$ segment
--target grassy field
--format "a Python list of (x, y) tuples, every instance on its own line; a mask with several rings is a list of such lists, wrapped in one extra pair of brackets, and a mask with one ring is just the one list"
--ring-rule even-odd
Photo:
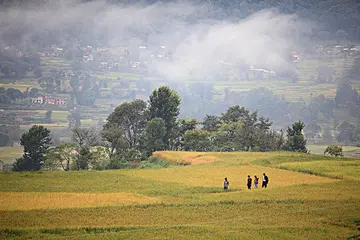
[[(0, 239), (193, 239), (356, 239), (360, 237), (360, 224), (359, 159), (325, 157), (320, 155), (281, 152), (263, 153), (207, 153), (185, 152), (156, 152), (156, 156), (165, 158), (170, 161), (186, 163), (190, 165), (156, 169), (64, 172), (4, 173), (0, 174)], [(265, 171), (270, 179), (269, 188), (246, 190), (246, 178), (248, 174), (261, 176)], [(228, 177), (231, 188), (227, 191), (222, 190), (223, 177)]]

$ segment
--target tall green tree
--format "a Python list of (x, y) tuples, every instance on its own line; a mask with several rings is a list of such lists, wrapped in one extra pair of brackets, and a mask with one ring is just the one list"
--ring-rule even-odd
[(250, 112), (246, 109), (237, 105), (230, 107), (225, 113), (224, 112), (220, 118), (224, 123), (228, 123), (241, 121), (243, 122), (250, 119)]
[(44, 119), (44, 123), (51, 123), (52, 121), (52, 110), (47, 110), (47, 112), (45, 114)]
[(148, 122), (142, 141), (143, 148), (145, 149), (147, 155), (150, 156), (152, 152), (157, 151), (165, 150), (167, 145), (164, 141), (165, 138), (167, 133), (166, 125), (165, 121), (161, 118), (154, 118), (149, 122)]
[(201, 152), (212, 151), (213, 147), (212, 137), (212, 133), (207, 131), (195, 129), (193, 130), (189, 130), (184, 133), (184, 147), (185, 151), (197, 151)]
[(351, 143), (356, 142), (360, 140), (360, 137), (358, 140), (358, 137), (356, 133), (358, 129), (355, 125), (345, 121), (341, 123), (338, 128), (339, 133), (337, 137), (337, 139), (339, 142), (346, 143)]
[(47, 161), (49, 160), (56, 165), (60, 164), (63, 170), (65, 171), (69, 171), (70, 169), (70, 165), (75, 159), (75, 152), (76, 146), (73, 144), (65, 143), (53, 148), (50, 148), (47, 155)]
[(220, 118), (223, 122), (225, 124), (241, 123), (242, 126), (241, 131), (241, 136), (239, 139), (239, 143), (236, 148), (240, 146), (243, 150), (248, 151), (255, 148), (261, 140), (259, 139), (261, 135), (267, 134), (269, 129), (272, 124), (267, 118), (262, 117), (258, 117), (258, 112), (256, 111), (251, 113), (251, 112), (243, 107), (237, 105), (229, 108)]
[(337, 105), (343, 105), (347, 103), (348, 102), (353, 102), (358, 103), (360, 102), (359, 95), (356, 90), (353, 89), (349, 80), (344, 80), (338, 84), (335, 99), (335, 101)]
[(150, 96), (149, 103), (149, 113), (150, 119), (159, 118), (163, 119), (165, 123), (166, 127), (166, 133), (163, 140), (166, 145), (169, 146), (170, 142), (175, 139), (174, 132), (176, 125), (176, 119), (180, 112), (180, 105), (181, 101), (179, 96), (176, 91), (173, 90), (166, 86), (163, 86), (154, 90)]
[(293, 123), (291, 129), (289, 126), (287, 130), (287, 135), (286, 150), (290, 151), (301, 152), (308, 152), (306, 145), (307, 141), (305, 139), (303, 134), (303, 130), (305, 127), (305, 126), (304, 122), (300, 121)]
[(68, 127), (71, 128), (75, 127), (76, 128), (80, 128), (81, 126), (81, 117), (80, 110), (76, 108), (73, 110), (69, 110), (67, 120), (68, 118)]
[(50, 131), (42, 126), (36, 125), (30, 128), (28, 132), (24, 133), (21, 137), (20, 142), (24, 149), (24, 153), (22, 157), (15, 161), (13, 171), (36, 171), (40, 170), (46, 158), (46, 153), (51, 144)]
[(116, 153), (120, 153), (122, 149), (128, 148), (128, 144), (126, 142), (124, 138), (124, 132), (123, 128), (119, 125), (115, 123), (107, 122), (103, 127), (102, 131), (101, 132), (102, 139), (104, 140), (104, 146), (105, 146), (108, 153), (110, 160)]
[(178, 122), (179, 129), (179, 133), (180, 135), (184, 135), (185, 132), (189, 130), (193, 130), (197, 127), (196, 126), (198, 123), (195, 117), (191, 119), (180, 119)]
[(6, 146), (10, 146), (11, 142), (10, 138), (8, 134), (4, 132), (0, 132), (0, 147)]
[[(147, 106), (146, 102), (138, 99), (131, 102), (126, 102), (117, 107), (114, 112), (109, 115), (108, 119), (108, 125), (105, 125), (105, 127), (110, 127), (108, 126), (112, 124), (114, 130), (119, 131), (121, 130), (123, 134), (123, 138), (127, 143), (129, 148), (133, 148), (137, 146), (139, 138), (142, 133), (146, 127), (148, 115)], [(114, 128), (114, 126), (121, 128), (119, 129)]]
[(233, 122), (225, 123), (221, 124), (219, 128), (214, 137), (214, 141), (215, 145), (219, 151), (240, 151), (244, 150), (244, 141), (243, 136), (244, 126), (242, 122), (240, 121), (235, 121), (237, 122)]
[(221, 123), (221, 121), (218, 116), (212, 115), (206, 115), (203, 120), (202, 125), (202, 130), (214, 132), (218, 130), (219, 126)]
[(74, 128), (73, 131), (73, 140), (76, 146), (77, 156), (75, 160), (76, 166), (78, 170), (87, 169), (93, 160), (93, 156), (91, 151), (91, 147), (96, 145), (98, 141), (97, 135), (94, 130), (95, 129), (79, 128)]

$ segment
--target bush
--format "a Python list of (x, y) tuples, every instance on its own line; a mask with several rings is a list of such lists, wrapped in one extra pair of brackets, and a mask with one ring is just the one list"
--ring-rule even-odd
[(324, 152), (324, 154), (329, 154), (329, 155), (337, 157), (338, 156), (343, 156), (343, 152), (342, 152), (343, 150), (341, 146), (331, 145), (329, 146), (328, 146)]
[(150, 156), (147, 161), (144, 161), (140, 166), (140, 168), (144, 169), (153, 168), (168, 168), (166, 167), (170, 166), (170, 162), (164, 159), (154, 156)]

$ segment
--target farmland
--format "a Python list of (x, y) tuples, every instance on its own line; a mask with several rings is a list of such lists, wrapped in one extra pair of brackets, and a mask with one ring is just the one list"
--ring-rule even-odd
[[(352, 157), (359, 158), (360, 156), (360, 149), (359, 147), (351, 146), (342, 146), (343, 150), (343, 153), (345, 157)], [(327, 146), (325, 145), (308, 145), (308, 148), (312, 154), (323, 154)]]
[(12, 164), (16, 158), (21, 157), (21, 156), (23, 153), (23, 148), (21, 147), (0, 147), (0, 160), (7, 164)]
[[(254, 152), (234, 153), (159, 152), (153, 154), (166, 159), (171, 162), (186, 163), (186, 166), (173, 166), (169, 168), (101, 171), (0, 173), (0, 238), (13, 239), (160, 239), (330, 239), (355, 239), (359, 237), (360, 210), (359, 177), (359, 160), (306, 154), (282, 152), (258, 153)], [(248, 174), (261, 176), (264, 171), (270, 178), (269, 188), (246, 190), (246, 178)], [(230, 189), (224, 193), (222, 186), (224, 177), (229, 177)]]

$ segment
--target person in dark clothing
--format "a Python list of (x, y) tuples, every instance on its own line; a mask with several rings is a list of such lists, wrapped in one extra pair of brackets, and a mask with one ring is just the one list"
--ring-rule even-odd
[(230, 183), (229, 182), (226, 177), (224, 180), (224, 190), (227, 190), (229, 186)]
[(248, 189), (251, 189), (252, 181), (251, 177), (249, 176), (251, 175), (248, 175), (247, 184)]
[(268, 176), (264, 173), (263, 174), (262, 188), (266, 188), (268, 184), (269, 180)]

